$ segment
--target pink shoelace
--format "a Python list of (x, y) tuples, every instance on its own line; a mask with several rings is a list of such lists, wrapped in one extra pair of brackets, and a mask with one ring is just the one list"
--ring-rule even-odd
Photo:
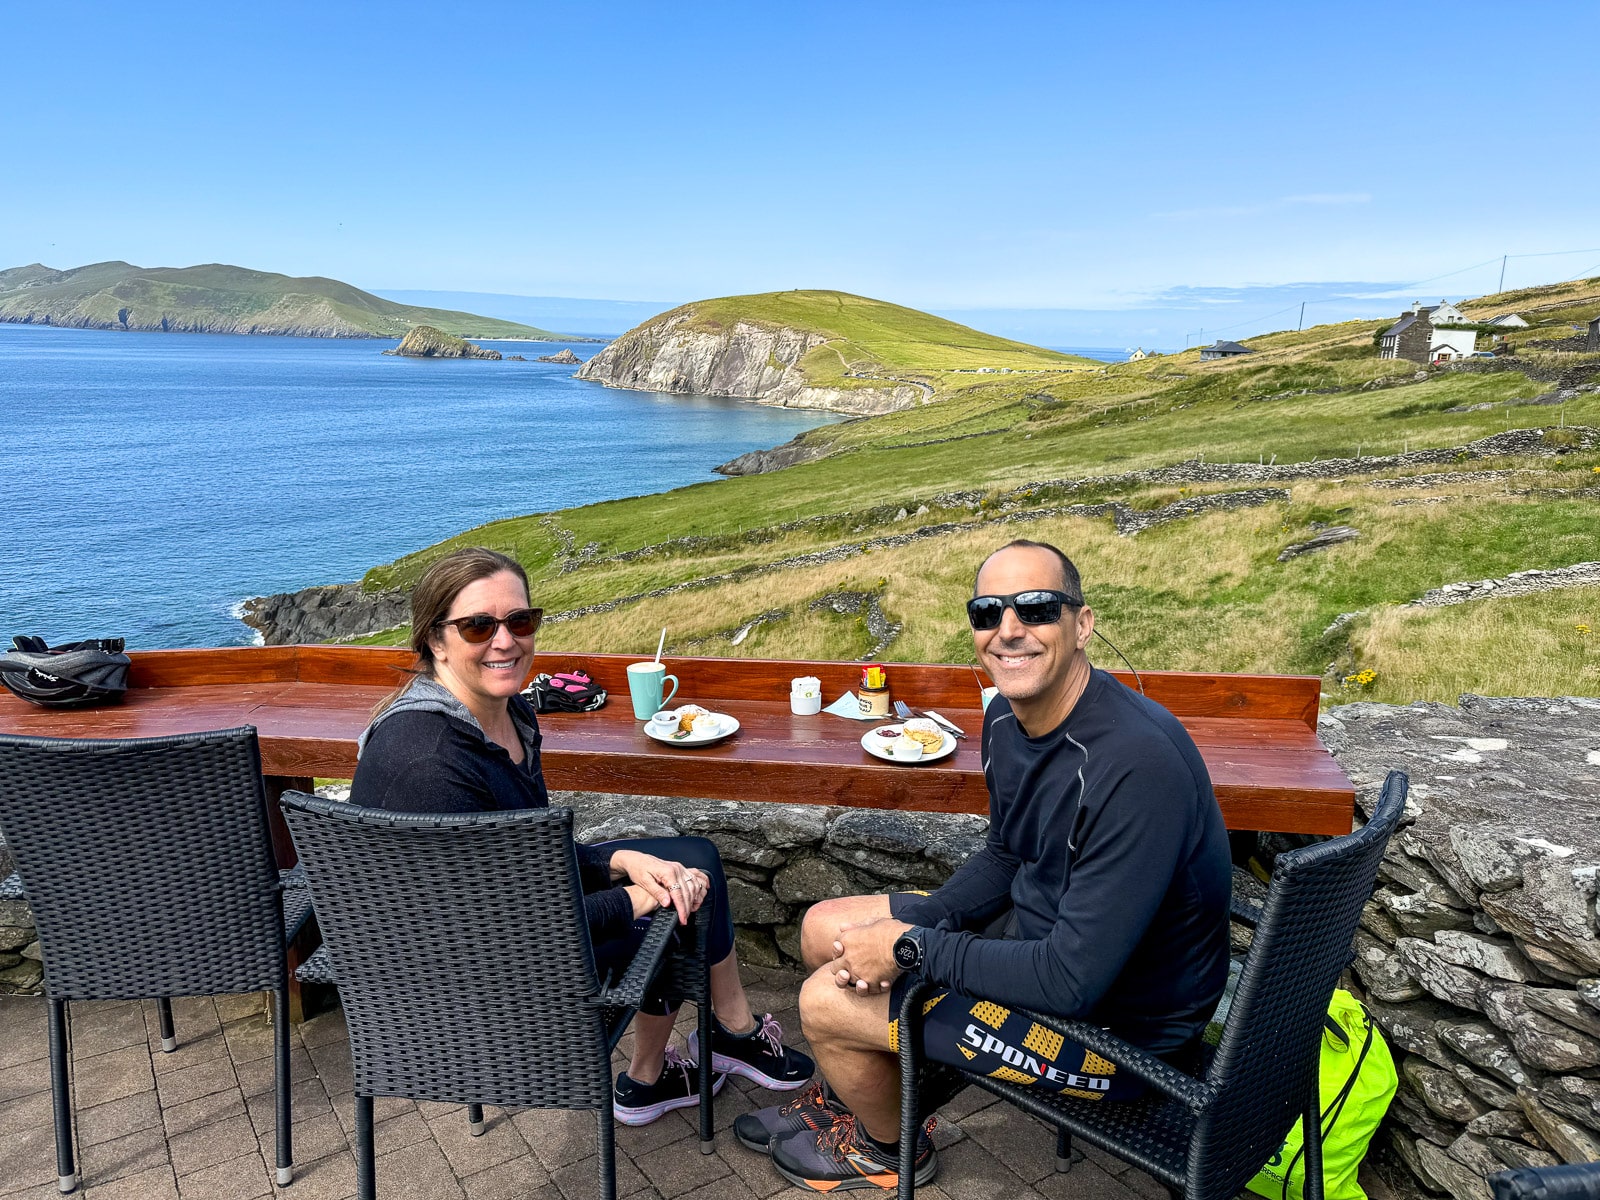
[(770, 1012), (763, 1014), (759, 1027), (753, 1033), (767, 1043), (772, 1055), (780, 1058), (784, 1057), (784, 1048), (782, 1044), (782, 1029)]
[(697, 1088), (697, 1082), (691, 1074), (691, 1070), (697, 1069), (698, 1064), (684, 1057), (674, 1045), (668, 1045), (664, 1051), (663, 1075), (667, 1070), (676, 1068), (682, 1071), (686, 1088), (692, 1092)]

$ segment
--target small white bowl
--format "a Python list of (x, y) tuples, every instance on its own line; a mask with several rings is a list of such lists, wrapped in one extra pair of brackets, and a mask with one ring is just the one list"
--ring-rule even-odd
[(650, 719), (650, 724), (653, 728), (665, 732), (676, 730), (679, 718), (676, 712), (671, 710), (664, 710), (653, 715)]
[(792, 712), (796, 715), (815, 715), (820, 713), (822, 705), (821, 698), (818, 694), (808, 697), (792, 694), (790, 703)]
[(916, 761), (922, 759), (924, 752), (923, 743), (903, 734), (889, 743), (889, 751), (896, 759), (906, 761)]

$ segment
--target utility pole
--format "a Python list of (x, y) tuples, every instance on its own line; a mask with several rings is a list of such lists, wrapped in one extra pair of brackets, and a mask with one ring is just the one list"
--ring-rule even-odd
[(1297, 325), (1297, 332), (1303, 330), (1303, 323), (1305, 306), (1305, 302), (1303, 300), (1300, 310), (1300, 314), (1299, 321)]
[(1503, 255), (1502, 260), (1502, 264), (1499, 281), (1497, 288), (1497, 293), (1503, 291), (1504, 277), (1508, 255)]

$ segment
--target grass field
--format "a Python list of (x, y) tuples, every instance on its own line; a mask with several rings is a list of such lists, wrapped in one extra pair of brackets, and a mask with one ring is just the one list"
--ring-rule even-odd
[[(843, 658), (874, 648), (863, 623), (810, 605), (831, 590), (870, 592), (902, 630), (884, 656), (911, 661), (967, 661), (972, 649), (961, 611), (977, 561), (1015, 535), (1056, 541), (1078, 560), (1103, 630), (1139, 668), (1323, 673), (1329, 694), (1453, 701), (1459, 692), (1596, 693), (1594, 628), (1600, 615), (1593, 588), (1425, 611), (1403, 605), (1439, 584), (1600, 559), (1600, 442), (1586, 450), (1584, 427), (1600, 427), (1600, 391), (1579, 391), (1559, 405), (1525, 403), (1553, 388), (1516, 370), (1476, 375), (1377, 359), (1372, 343), (1375, 322), (1354, 322), (1253, 339), (1254, 356), (1203, 365), (1195, 352), (1109, 367), (978, 376), (947, 371), (931, 375), (940, 399), (925, 407), (813, 430), (836, 450), (822, 460), (776, 472), (492, 523), (369, 572), (368, 587), (409, 586), (432, 559), (459, 544), (488, 544), (512, 553), (530, 569), (536, 600), (553, 612), (633, 597), (682, 582), (708, 582), (671, 595), (630, 600), (602, 613), (547, 624), (542, 644), (551, 649), (650, 652), (664, 623), (670, 649), (700, 654)], [(1362, 466), (1340, 479), (1293, 480), (1289, 502), (1188, 517), (1124, 538), (1107, 517), (1033, 516), (1041, 506), (1113, 500), (1139, 510), (1251, 485), (1215, 482), (1179, 488), (1110, 477), (1178, 462), (1281, 464), (1459, 446), (1510, 429), (1542, 429), (1536, 452), (1514, 459), (1471, 459), (1370, 473), (1380, 478), (1446, 472), (1451, 479), (1405, 488), (1376, 487)], [(1549, 301), (1562, 319), (1600, 311), (1600, 280), (1518, 296), (1528, 310)], [(770, 568), (792, 558), (950, 523), (955, 529), (826, 563)], [(1278, 552), (1330, 523), (1358, 528), (1359, 539), (1279, 564)], [(756, 308), (764, 321), (823, 293), (781, 293)], [(1048, 485), (1019, 502), (1008, 490), (1045, 481), (1088, 479), (1086, 486)], [(853, 336), (871, 337), (862, 313), (843, 305)], [(734, 645), (730, 637), (757, 616), (778, 613)], [(1360, 614), (1330, 633), (1335, 617)], [(624, 561), (609, 556), (652, 548)]]

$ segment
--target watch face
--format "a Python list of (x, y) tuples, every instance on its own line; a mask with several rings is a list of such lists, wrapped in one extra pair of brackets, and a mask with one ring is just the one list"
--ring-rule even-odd
[(909, 937), (904, 935), (896, 940), (893, 951), (897, 965), (904, 970), (914, 969), (918, 964), (919, 956), (917, 943)]

